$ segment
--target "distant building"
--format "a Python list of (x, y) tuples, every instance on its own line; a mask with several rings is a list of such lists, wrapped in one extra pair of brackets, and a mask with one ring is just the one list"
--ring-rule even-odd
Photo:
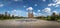
[(10, 14), (7, 15), (10, 17)]
[(58, 16), (59, 16), (60, 19), (60, 12)]
[(11, 16), (14, 18), (14, 15)]
[(5, 16), (8, 16), (8, 14), (9, 13), (5, 12)]
[(60, 17), (60, 12), (59, 15)]
[(4, 15), (0, 14), (0, 18), (1, 17)]
[(34, 17), (33, 12), (32, 10), (28, 10), (28, 18), (33, 18)]

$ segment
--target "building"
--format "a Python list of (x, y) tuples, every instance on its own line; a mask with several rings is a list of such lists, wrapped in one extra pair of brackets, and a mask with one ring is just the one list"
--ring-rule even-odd
[(8, 16), (8, 14), (9, 13), (5, 12), (5, 16)]
[(14, 15), (11, 16), (14, 18)]
[(7, 15), (10, 17), (10, 14)]
[(33, 10), (29, 10), (28, 13), (28, 18), (33, 18), (34, 17), (33, 12)]

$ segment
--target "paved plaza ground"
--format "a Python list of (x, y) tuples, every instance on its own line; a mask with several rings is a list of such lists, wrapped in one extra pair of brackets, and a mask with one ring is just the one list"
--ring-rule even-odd
[(0, 20), (0, 28), (60, 28), (60, 22), (56, 21), (48, 21), (44, 20), (32, 19), (33, 20), (29, 19), (16, 19), (14, 20)]

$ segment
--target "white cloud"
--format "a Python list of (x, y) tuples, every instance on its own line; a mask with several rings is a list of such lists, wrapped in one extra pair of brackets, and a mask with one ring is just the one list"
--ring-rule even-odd
[(27, 7), (25, 6), (24, 6), (22, 7)]
[(57, 2), (57, 0), (53, 0), (53, 2)]
[(42, 0), (45, 2), (47, 0)]
[(52, 6), (59, 7), (60, 3), (60, 0), (53, 0), (54, 3), (47, 4), (49, 5), (47, 6)]
[(14, 10), (12, 11), (16, 11), (18, 10)]
[(55, 0), (56, 4), (60, 4), (60, 0)]
[(54, 6), (57, 7), (59, 7), (59, 5)]
[(35, 17), (39, 15), (35, 12), (33, 12), (34, 16)]
[(48, 6), (52, 6), (52, 4), (48, 4)]
[(16, 12), (20, 12), (20, 10), (14, 10), (16, 9), (12, 10), (11, 12), (15, 13)]
[(37, 11), (40, 12), (40, 10)]
[(28, 12), (25, 13), (28, 15)]
[(59, 7), (60, 3), (60, 0), (53, 0), (54, 3), (47, 4), (49, 5), (47, 6), (52, 6)]
[(17, 2), (19, 0), (13, 0)]
[(38, 16), (42, 16), (43, 14), (42, 13), (38, 13)]
[(49, 6), (55, 6), (56, 4), (51, 3), (49, 4), (47, 5)]
[(29, 14), (25, 11), (19, 10), (13, 9), (15, 10), (10, 11), (11, 14), (17, 16), (22, 16), (27, 17), (27, 14)]
[(27, 10), (33, 10), (33, 8), (32, 7), (28, 7)]
[(15, 2), (19, 1), (22, 2), (24, 0), (14, 0)]
[(41, 11), (43, 11), (49, 13), (51, 12), (51, 8), (46, 8)]
[(33, 5), (36, 6), (37, 6), (37, 4)]
[(44, 16), (44, 14), (40, 13), (33, 12), (34, 16), (35, 17), (40, 16)]
[(55, 13), (57, 13), (57, 11), (52, 11)]
[(9, 13), (11, 11), (6, 11)]
[(57, 14), (59, 13), (56, 11), (52, 11)]
[(36, 14), (34, 11), (33, 14)]
[(4, 5), (5, 4), (0, 4), (0, 7), (3, 7)]

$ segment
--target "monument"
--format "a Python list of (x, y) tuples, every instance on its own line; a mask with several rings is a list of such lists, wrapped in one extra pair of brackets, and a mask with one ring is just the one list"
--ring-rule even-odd
[(33, 16), (33, 11), (31, 12), (28, 11), (28, 18), (32, 18), (31, 19), (35, 16)]
[(33, 9), (34, 8), (30, 7), (28, 9), (28, 18), (33, 19), (34, 15), (33, 14)]

